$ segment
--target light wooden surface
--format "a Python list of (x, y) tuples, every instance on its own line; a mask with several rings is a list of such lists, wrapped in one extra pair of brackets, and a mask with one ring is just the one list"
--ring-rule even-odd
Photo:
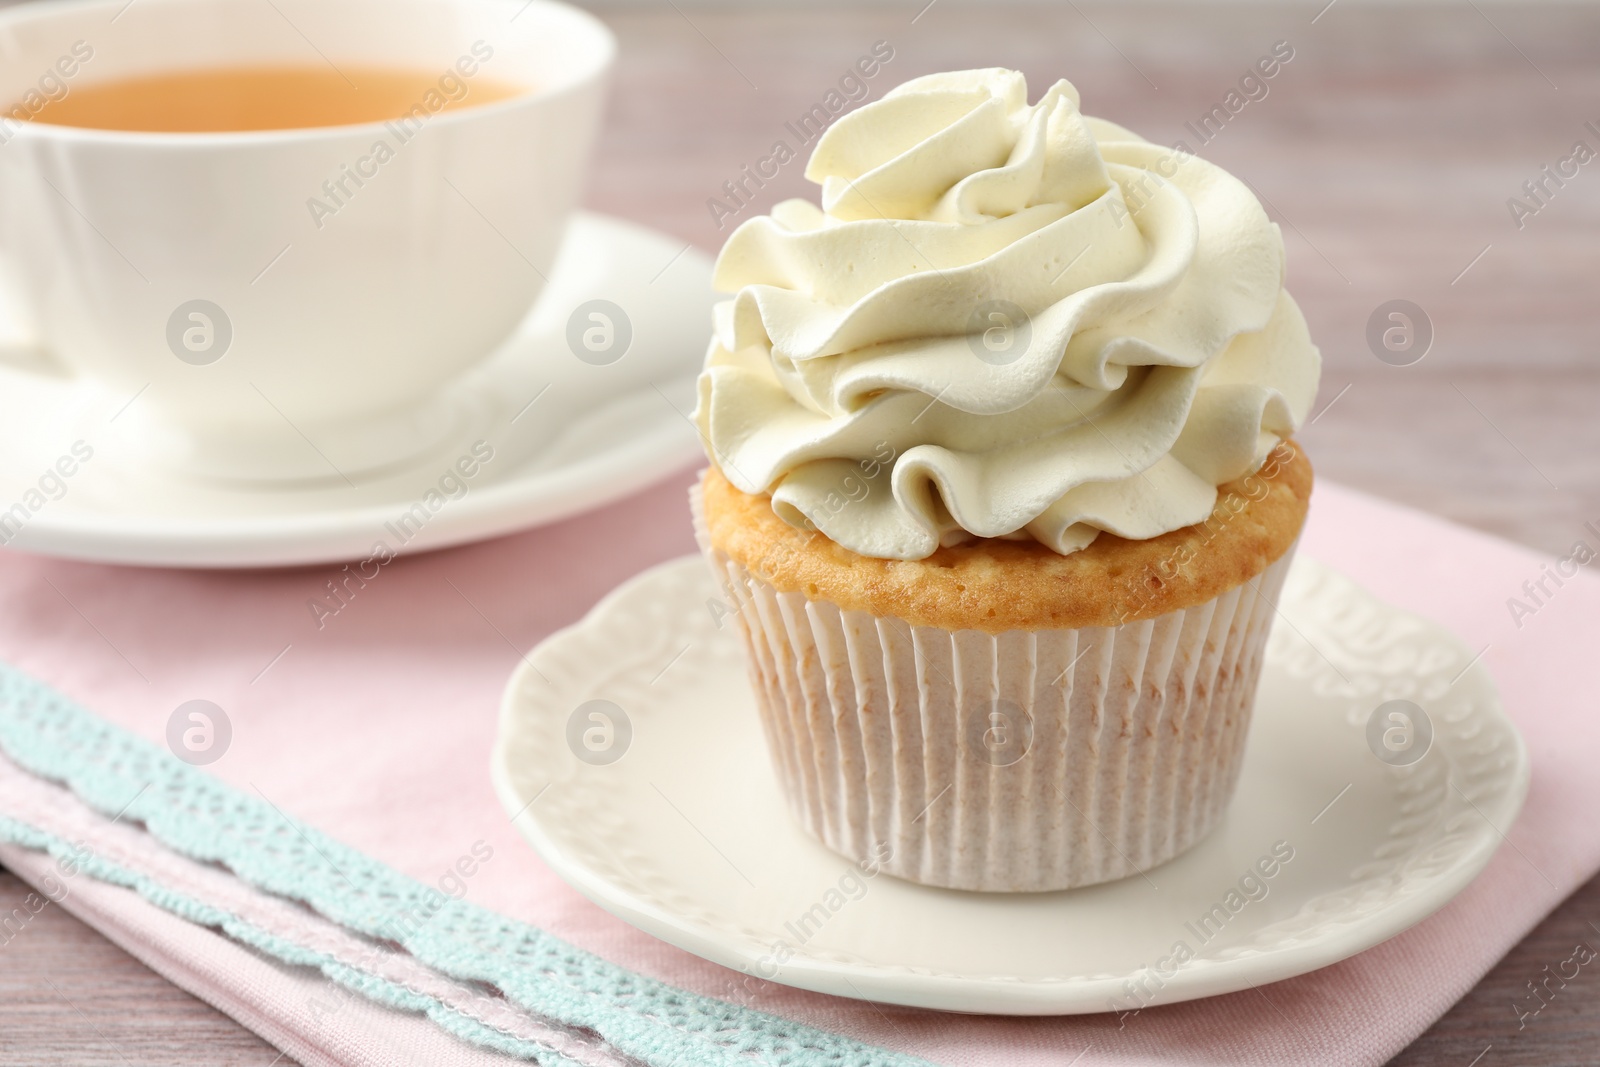
[[(593, 207), (654, 225), (707, 250), (722, 242), (705, 202), (758, 158), (878, 40), (895, 48), (872, 92), (927, 71), (1003, 63), (1028, 72), (1035, 94), (1060, 75), (1075, 81), (1089, 110), (1164, 142), (1187, 138), (1184, 125), (1217, 105), (1249, 65), (1283, 39), (1296, 50), (1263, 99), (1249, 104), (1201, 152), (1253, 183), (1285, 230), (1291, 283), (1327, 360), (1318, 419), (1301, 434), (1322, 475), (1554, 553), (1573, 543), (1585, 520), (1600, 519), (1600, 367), (1596, 357), (1596, 281), (1600, 264), (1600, 162), (1585, 168), (1518, 230), (1505, 202), (1582, 138), (1600, 150), (1586, 120), (1600, 121), (1600, 7), (1447, 3), (1394, 10), (1353, 3), (1306, 2), (1228, 8), (1076, 5), (978, 6), (958, 0), (919, 1), (857, 9), (704, 9), (685, 4), (607, 13), (624, 43), (618, 81), (590, 198)], [(164, 983), (72, 920), (48, 912), (0, 954), (0, 1061), (48, 1064), (272, 1064), (277, 1054), (229, 1021)], [(1510, 1006), (1547, 964), (1566, 958), (1580, 940), (1600, 947), (1600, 879), (1583, 888), (1395, 1063), (1493, 1066), (1600, 1062), (1600, 980), (1587, 969), (1522, 1031)], [(1378, 304), (1401, 297), (1423, 306), (1437, 333), (1431, 352), (1414, 367), (1387, 367), (1367, 348), (1366, 321)], [(793, 163), (740, 218), (782, 196), (811, 195)], [(10, 877), (0, 877), (0, 912), (20, 893)]]
[[(81, 1067), (151, 1067), (155, 1065), (192, 1064), (214, 1067), (286, 1067), (294, 1062), (233, 1021), (168, 982), (52, 903), (38, 912), (8, 943), (0, 946), (0, 1063)], [(0, 870), (0, 915), (19, 907), (30, 890), (13, 875)]]

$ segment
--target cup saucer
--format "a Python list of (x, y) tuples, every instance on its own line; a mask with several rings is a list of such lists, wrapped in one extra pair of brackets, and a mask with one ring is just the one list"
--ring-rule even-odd
[[(555, 871), (595, 903), (650, 934), (749, 976), (845, 997), (952, 1011), (1031, 1015), (1126, 1011), (1245, 989), (1327, 966), (1391, 937), (1440, 909), (1483, 869), (1520, 809), (1529, 781), (1528, 755), (1483, 666), (1461, 642), (1436, 624), (1385, 605), (1340, 574), (1302, 556), (1293, 566), (1271, 636), (1238, 792), (1221, 824), (1195, 848), (1168, 863), (1120, 881), (1050, 894), (973, 893), (920, 886), (850, 863), (808, 836), (789, 815), (767, 757), (734, 623), (703, 560), (689, 557), (655, 567), (616, 590), (583, 620), (536, 647), (507, 685), (492, 766), (497, 794), (522, 833)], [(1389, 700), (1414, 700), (1409, 749), (1387, 739)]]
[(111, 397), (78, 382), (0, 363), (0, 544), (37, 553), (109, 562), (172, 566), (233, 567), (292, 565), (368, 558), (379, 548), (397, 554), (448, 546), (557, 520), (632, 493), (693, 460), (700, 451), (696, 433), (687, 416), (710, 331), (710, 259), (676, 239), (619, 220), (582, 213), (575, 215), (545, 291), (515, 336), (441, 400), (451, 423), (435, 433), (433, 443), (389, 470), (304, 483), (220, 482), (180, 475), (147, 462), (150, 429), (138, 420), (138, 397)]

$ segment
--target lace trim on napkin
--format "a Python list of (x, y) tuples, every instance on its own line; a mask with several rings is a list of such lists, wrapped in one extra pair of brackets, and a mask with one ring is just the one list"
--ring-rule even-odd
[(315, 967), (333, 982), (388, 1008), (422, 1013), (446, 1031), (476, 1045), (553, 1067), (626, 1067), (630, 1064), (693, 1064), (708, 1067), (926, 1067), (924, 1062), (758, 1011), (675, 988), (616, 966), (531, 926), (442, 894), (285, 815), (270, 802), (235, 790), (145, 740), (101, 720), (32, 678), (0, 663), (0, 753), (0, 840), (49, 853), (72, 870), (129, 889), (181, 918), (209, 927), (288, 964)]

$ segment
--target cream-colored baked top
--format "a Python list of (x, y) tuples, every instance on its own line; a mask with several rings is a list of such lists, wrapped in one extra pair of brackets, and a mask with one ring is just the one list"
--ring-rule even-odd
[(900, 561), (857, 555), (819, 533), (799, 529), (776, 516), (765, 497), (741, 492), (713, 466), (702, 477), (702, 502), (709, 545), (777, 589), (874, 615), (947, 630), (971, 629), (990, 632), (1121, 625), (1204, 603), (1258, 576), (1291, 549), (1305, 521), (1313, 480), (1311, 465), (1295, 442), (1287, 441), (1271, 453), (1258, 471), (1222, 486), (1212, 513), (1202, 523), (1149, 539), (1130, 540), (1107, 534), (1079, 553), (1063, 556), (1033, 541), (981, 540), (938, 549), (924, 560)]
[(839, 120), (820, 139), (805, 173), (822, 186), (821, 207), (794, 199), (738, 228), (719, 256), (715, 284), (734, 298), (719, 305), (695, 416), (717, 465), (743, 493), (771, 496), (770, 508), (790, 524), (816, 529), (858, 555), (911, 561), (972, 538), (1032, 539), (1061, 555), (1080, 550), (1105, 532), (1130, 540), (1153, 539), (1205, 519), (1218, 500), (1217, 487), (1251, 472), (1306, 417), (1321, 365), (1299, 310), (1284, 290), (1282, 236), (1247, 187), (1210, 162), (1147, 142), (1118, 126), (1081, 115), (1076, 90), (1061, 80), (1030, 106), (1022, 74), (991, 68), (917, 78)]

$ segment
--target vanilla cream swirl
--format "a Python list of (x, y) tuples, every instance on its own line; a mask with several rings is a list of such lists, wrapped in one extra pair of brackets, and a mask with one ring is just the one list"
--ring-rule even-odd
[(1282, 236), (1247, 187), (1213, 164), (1081, 114), (1075, 89), (1060, 80), (1030, 107), (1022, 74), (991, 68), (917, 78), (837, 121), (818, 141), (805, 175), (822, 186), (822, 207), (792, 199), (739, 227), (719, 254), (714, 285), (734, 298), (715, 307), (715, 337), (700, 379), (696, 419), (713, 459), (731, 483), (749, 494), (769, 494), (778, 515), (868, 557), (913, 560), (972, 538), (1033, 538), (1062, 555), (1083, 548), (1102, 532), (1143, 540), (1202, 521), (1215, 506), (1218, 486), (1252, 472), (1303, 421), (1316, 390), (1321, 360), (1300, 312), (1283, 288)]

